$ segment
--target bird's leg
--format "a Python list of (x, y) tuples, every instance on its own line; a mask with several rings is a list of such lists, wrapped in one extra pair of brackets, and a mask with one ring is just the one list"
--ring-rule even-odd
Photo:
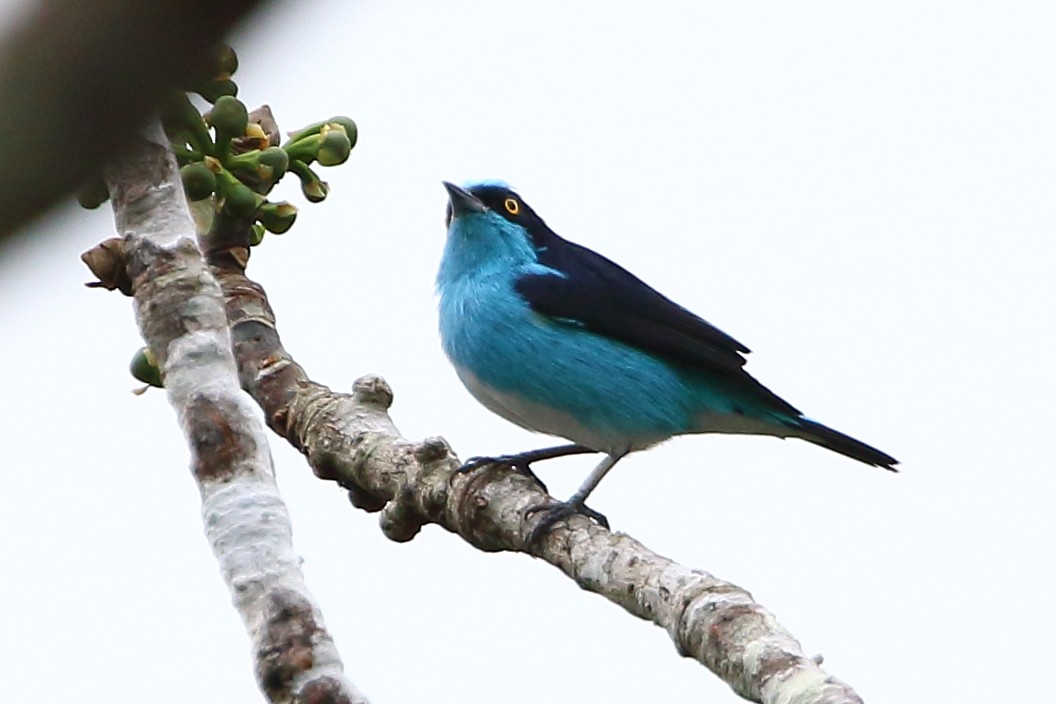
[(517, 473), (531, 478), (546, 490), (545, 484), (535, 475), (530, 468), (531, 463), (538, 461), (577, 454), (592, 453), (596, 451), (588, 447), (576, 444), (551, 447), (509, 455), (504, 455), (493, 457), (471, 457), (459, 468), (458, 472), (468, 472), (483, 466), (496, 465), (507, 466)]
[(627, 452), (608, 455), (601, 461), (575, 493), (567, 501), (532, 507), (526, 511), (526, 516), (538, 513), (543, 514), (531, 531), (528, 541), (529, 545), (533, 544), (549, 531), (556, 523), (576, 513), (583, 514), (608, 530), (609, 525), (605, 516), (586, 506), (584, 502), (608, 472)]

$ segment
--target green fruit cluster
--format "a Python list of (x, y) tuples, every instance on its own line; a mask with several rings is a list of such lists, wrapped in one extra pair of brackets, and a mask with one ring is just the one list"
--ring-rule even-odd
[[(297, 207), (285, 201), (272, 202), (266, 197), (281, 178), (291, 172), (300, 179), (302, 193), (310, 203), (322, 202), (329, 194), (329, 186), (313, 170), (312, 165), (335, 166), (346, 161), (357, 140), (357, 125), (348, 117), (338, 116), (311, 125), (294, 133), (279, 147), (277, 135), (267, 133), (258, 120), (252, 119), (244, 103), (237, 98), (238, 87), (231, 78), (238, 66), (237, 55), (228, 47), (223, 47), (214, 58), (214, 75), (192, 90), (212, 106), (203, 116), (185, 92), (173, 93), (161, 110), (162, 123), (177, 159), (186, 196), (191, 201), (212, 200), (217, 221), (230, 226), (230, 220), (253, 223), (250, 245), (259, 244), (265, 232), (280, 234), (287, 232), (295, 223)], [(86, 208), (98, 207), (109, 198), (105, 184), (97, 177), (78, 191), (78, 201)]]
[[(162, 105), (161, 122), (178, 162), (185, 195), (191, 201), (212, 201), (214, 229), (249, 227), (249, 246), (257, 246), (267, 233), (283, 234), (293, 226), (299, 210), (287, 201), (269, 201), (267, 196), (282, 177), (291, 172), (299, 178), (305, 199), (316, 204), (328, 196), (329, 186), (313, 171), (312, 164), (328, 167), (346, 162), (359, 134), (355, 122), (341, 115), (311, 125), (293, 133), (281, 147), (270, 115), (252, 116), (237, 96), (238, 86), (231, 78), (239, 63), (231, 47), (222, 47), (214, 56), (213, 75), (191, 90), (212, 106), (203, 116), (183, 90), (175, 93)], [(148, 348), (138, 350), (129, 367), (133, 376), (149, 386), (162, 387), (162, 374)], [(85, 183), (77, 193), (78, 203), (87, 208), (96, 208), (109, 199), (108, 187), (100, 176)], [(268, 134), (265, 125), (271, 125), (272, 134)]]

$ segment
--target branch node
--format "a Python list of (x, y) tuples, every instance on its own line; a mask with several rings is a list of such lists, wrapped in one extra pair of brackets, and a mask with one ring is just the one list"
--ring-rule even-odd
[(90, 282), (85, 285), (94, 288), (104, 288), (108, 290), (118, 290), (126, 296), (132, 296), (132, 281), (126, 272), (123, 239), (114, 237), (103, 241), (81, 255), (81, 259), (98, 280)]
[(346, 487), (348, 491), (348, 497), (353, 506), (370, 513), (374, 513), (383, 509), (388, 502), (385, 499), (378, 496), (357, 486), (348, 485)]
[(422, 465), (426, 465), (451, 456), (452, 450), (446, 441), (441, 437), (436, 436), (434, 437), (426, 438), (415, 445), (413, 452), (415, 459)]
[(375, 375), (366, 375), (356, 380), (353, 385), (353, 398), (357, 403), (379, 407), (382, 410), (387, 410), (393, 402), (393, 393), (391, 388), (382, 377)]
[(395, 542), (408, 542), (418, 534), (425, 523), (422, 516), (413, 509), (415, 497), (413, 488), (404, 483), (399, 489), (396, 496), (387, 504), (382, 511), (379, 523), (384, 535)]
[[(521, 550), (552, 563), (584, 589), (601, 594), (633, 614), (667, 630), (680, 654), (692, 657), (716, 673), (739, 694), (753, 701), (841, 704), (862, 704), (852, 690), (820, 670), (769, 612), (754, 601), (749, 593), (702, 571), (688, 569), (650, 551), (627, 535), (609, 533), (580, 517), (573, 517), (568, 528), (558, 528), (542, 545), (525, 546), (525, 536), (531, 525), (525, 510), (549, 500), (544, 488), (532, 479), (498, 467), (483, 467), (462, 474), (457, 457), (440, 437), (412, 443), (403, 438), (386, 412), (393, 400), (392, 390), (381, 377), (369, 375), (354, 381), (351, 395), (337, 393), (311, 380), (282, 347), (264, 290), (238, 270), (229, 270), (210, 259), (226, 294), (242, 383), (272, 421), (271, 425), (305, 454), (318, 477), (334, 481), (347, 490), (352, 505), (380, 513), (379, 522), (383, 535), (396, 542), (410, 542), (427, 523), (436, 523), (484, 551)], [(301, 697), (294, 691), (295, 702), (308, 701), (308, 693)], [(284, 365), (278, 373), (276, 359)]]

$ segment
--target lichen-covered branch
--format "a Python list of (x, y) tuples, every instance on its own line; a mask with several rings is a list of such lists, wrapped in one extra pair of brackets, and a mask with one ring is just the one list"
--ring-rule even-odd
[(425, 524), (436, 523), (486, 551), (512, 550), (528, 552), (558, 567), (584, 589), (599, 593), (634, 615), (652, 621), (670, 634), (679, 652), (704, 664), (746, 699), (771, 704), (850, 704), (862, 701), (850, 687), (825, 673), (814, 659), (807, 657), (796, 640), (747, 591), (700, 570), (686, 568), (652, 552), (628, 535), (610, 532), (577, 515), (533, 547), (527, 542), (533, 523), (524, 510), (550, 499), (536, 483), (521, 475), (491, 467), (458, 473), (459, 461), (442, 438), (413, 442), (403, 439), (387, 413), (393, 394), (384, 380), (370, 375), (357, 380), (351, 394), (337, 393), (311, 380), (282, 346), (264, 290), (244, 275), (249, 248), (231, 246), (228, 238), (221, 244), (203, 243), (207, 259), (224, 292), (236, 359), (243, 386), (263, 408), (268, 425), (304, 453), (317, 476), (345, 486), (354, 505), (369, 511), (381, 511), (381, 530), (394, 541), (409, 541)]
[[(245, 418), (245, 409), (230, 395), (220, 404), (202, 392), (188, 393), (208, 377), (198, 376), (204, 361), (221, 365), (232, 394), (235, 363), (241, 385), (263, 409), (268, 425), (304, 454), (316, 475), (346, 488), (355, 506), (381, 513), (381, 528), (391, 540), (408, 541), (430, 522), (441, 526), (485, 551), (526, 551), (558, 567), (580, 586), (667, 630), (680, 653), (704, 664), (746, 699), (769, 704), (850, 704), (862, 702), (850, 687), (829, 676), (747, 591), (700, 570), (687, 568), (654, 553), (628, 535), (610, 532), (576, 514), (533, 545), (528, 542), (537, 515), (525, 510), (551, 500), (540, 485), (525, 476), (488, 465), (461, 473), (458, 459), (441, 437), (415, 442), (402, 438), (387, 412), (393, 392), (380, 377), (359, 378), (350, 394), (337, 393), (311, 379), (282, 346), (264, 289), (244, 275), (250, 251), (252, 219), (215, 221), (201, 241), (207, 265), (222, 289), (218, 294), (187, 234), (191, 229), (183, 210), (161, 220), (179, 219), (185, 239), (169, 241), (133, 235), (119, 246), (100, 246), (88, 259), (104, 286), (135, 292), (145, 335), (164, 371), (164, 380), (194, 447), (206, 442), (196, 455), (196, 471), (204, 493), (271, 476), (260, 466), (263, 439), (228, 445), (228, 438)], [(137, 209), (167, 213), (143, 194), (157, 180), (125, 163), (125, 182), (115, 183), (114, 196), (127, 211), (121, 229), (143, 233)], [(276, 641), (298, 643), (289, 653), (317, 642), (280, 629)], [(254, 627), (254, 618), (268, 619), (275, 613), (263, 608), (246, 618), (252, 633), (273, 631)], [(311, 614), (306, 630), (319, 624), (308, 601), (303, 610), (278, 608), (278, 612)], [(158, 310), (169, 307), (166, 296), (173, 296), (175, 317), (165, 318)], [(242, 608), (242, 581), (232, 578), (236, 600)], [(176, 343), (184, 338), (199, 341), (194, 352)], [(179, 361), (192, 362), (198, 369), (184, 373)], [(218, 474), (207, 468), (225, 462), (228, 469)], [(211, 531), (218, 554), (226, 545)], [(323, 630), (325, 652), (332, 650)], [(234, 363), (226, 355), (228, 347), (234, 352)], [(261, 678), (270, 694), (268, 675)], [(289, 655), (277, 657), (289, 666)]]
[(144, 138), (127, 156), (114, 162), (106, 173), (121, 241), (109, 241), (85, 258), (104, 282), (133, 293), (139, 326), (163, 374), (168, 397), (176, 411), (190, 447), (193, 473), (201, 492), (203, 521), (222, 573), (253, 642), (258, 681), (269, 701), (350, 704), (366, 701), (344, 677), (338, 653), (305, 586), (297, 555), (292, 551), (290, 519), (277, 490), (265, 432), (255, 418), (251, 400), (239, 387), (221, 289), (203, 262), (183, 194), (176, 163), (159, 128), (150, 140)]

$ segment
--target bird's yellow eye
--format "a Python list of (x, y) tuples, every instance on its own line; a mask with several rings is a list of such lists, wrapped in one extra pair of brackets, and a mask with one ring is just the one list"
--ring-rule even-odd
[(506, 198), (504, 202), (504, 206), (508, 213), (512, 215), (516, 215), (520, 212), (520, 207), (518, 201), (513, 198)]

